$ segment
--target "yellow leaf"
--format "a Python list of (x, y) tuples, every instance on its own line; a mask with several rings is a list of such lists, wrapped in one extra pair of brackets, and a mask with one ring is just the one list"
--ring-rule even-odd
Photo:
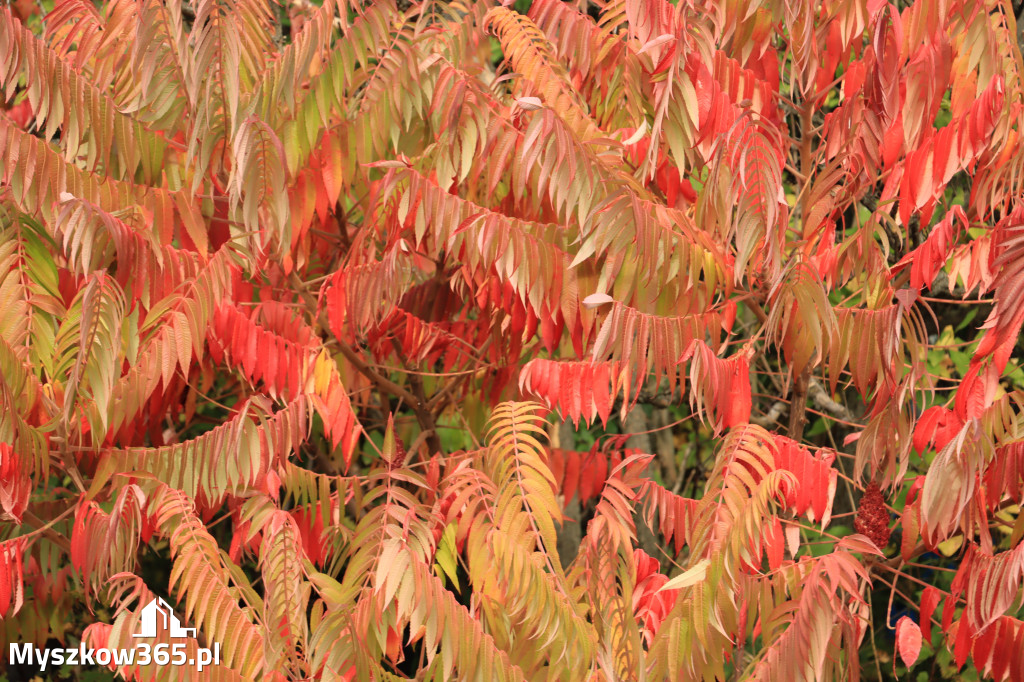
[(708, 567), (710, 564), (710, 559), (703, 559), (688, 570), (665, 583), (660, 589), (662, 590), (671, 589), (677, 589), (689, 587), (703, 581), (706, 575)]
[(460, 590), (457, 574), (457, 553), (455, 541), (456, 533), (456, 524), (448, 524), (445, 529), (440, 541), (435, 557), (437, 566), (452, 582), (455, 586), (456, 590)]
[(963, 538), (962, 534), (946, 540), (937, 545), (938, 550), (944, 555), (942, 556), (950, 557), (954, 555), (959, 549), (963, 543)]

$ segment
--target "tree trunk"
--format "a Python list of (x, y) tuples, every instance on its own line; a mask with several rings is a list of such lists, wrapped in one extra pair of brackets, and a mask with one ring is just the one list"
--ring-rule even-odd
[[(568, 517), (557, 531), (557, 550), (562, 567), (567, 568), (577, 556), (582, 538), (582, 528), (580, 523), (582, 512), (578, 496), (574, 495), (573, 499), (566, 501), (564, 514)], [(571, 421), (565, 421), (553, 430), (552, 447), (570, 450), (575, 449), (575, 428)]]
[[(626, 442), (627, 447), (636, 448), (645, 453), (653, 453), (651, 433), (644, 433), (650, 430), (651, 423), (642, 407), (638, 406), (629, 412), (625, 420), (624, 429), (627, 433), (634, 434), (629, 437)], [(638, 545), (644, 552), (660, 561), (663, 557), (663, 553), (659, 549), (658, 539), (643, 519), (643, 515), (638, 509), (634, 514), (634, 520), (636, 527)]]

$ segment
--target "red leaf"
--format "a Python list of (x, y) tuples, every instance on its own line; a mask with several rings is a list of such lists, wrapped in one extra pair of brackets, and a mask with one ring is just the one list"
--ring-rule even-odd
[(937, 588), (929, 586), (923, 591), (921, 599), (920, 618), (920, 622), (923, 628), (923, 633), (925, 641), (932, 645), (932, 640), (931, 633), (932, 629), (931, 624), (931, 617), (940, 599), (942, 594)]
[[(974, 640), (974, 633), (967, 619), (962, 618), (958, 621), (957, 626), (956, 638), (953, 651), (954, 655), (954, 664), (959, 671), (964, 665), (971, 651)], [(950, 608), (948, 602), (946, 608)]]
[(737, 305), (734, 300), (729, 300), (725, 306), (724, 313), (722, 319), (722, 329), (729, 335), (732, 331), (732, 330), (737, 312)]
[[(269, 334), (262, 334), (260, 345), (261, 361), (261, 372), (263, 381), (269, 387), (275, 387), (280, 385), (279, 359), (285, 352), (285, 348), (286, 344), (279, 339)], [(274, 393), (273, 389), (271, 389), (272, 396)]]
[(402, 638), (401, 633), (397, 631), (394, 627), (389, 627), (387, 631), (385, 654), (395, 666), (404, 660), (402, 645)]
[(519, 375), (520, 391), (525, 395), (531, 395), (541, 400), (549, 409), (558, 409), (564, 418), (570, 419), (578, 425), (581, 420), (590, 423), (597, 414), (606, 425), (614, 398), (621, 392), (624, 400), (631, 400), (629, 385), (619, 381), (622, 364), (616, 361), (606, 362), (573, 362), (533, 359), (525, 365)]
[(963, 420), (953, 411), (941, 406), (934, 406), (927, 409), (922, 413), (915, 426), (913, 442), (913, 447), (919, 454), (923, 454), (933, 442), (936, 450), (941, 450), (953, 439), (963, 426)]
[[(966, 215), (961, 207), (955, 205), (941, 222), (934, 226), (921, 246), (907, 254), (892, 270), (896, 271), (910, 264), (911, 273), (910, 284), (913, 289), (919, 290), (926, 285), (930, 288), (938, 273), (952, 253), (952, 248), (963, 229), (969, 225)], [(938, 154), (938, 146), (935, 153)]]
[(843, 93), (844, 99), (850, 98), (861, 89), (865, 82), (866, 78), (866, 69), (863, 61), (857, 61), (850, 63), (846, 68), (846, 72), (843, 81)]
[(979, 361), (973, 360), (969, 370), (956, 394), (955, 409), (957, 416), (964, 421), (981, 416), (985, 409), (992, 405), (999, 382), (999, 371), (995, 363), (988, 363), (983, 367)]
[(956, 607), (956, 599), (952, 597), (946, 596), (943, 608), (942, 623), (941, 629), (943, 633), (949, 632), (952, 625), (952, 622)]
[(659, 572), (659, 562), (639, 549), (635, 549), (634, 553), (636, 581), (633, 591), (633, 606), (635, 619), (644, 625), (643, 635), (649, 646), (660, 626), (674, 605), (679, 590), (661, 590), (662, 586), (668, 581), (667, 577)]
[(5, 553), (0, 552), (0, 618), (5, 616), (10, 606), (13, 590), (13, 566), (9, 563)]
[[(211, 349), (223, 350), (223, 357), (219, 358), (240, 369), (253, 384), (262, 381), (269, 393), (277, 397), (286, 392), (291, 399), (299, 394), (299, 374), (309, 365), (317, 350), (317, 345), (312, 340), (300, 341), (304, 327), (293, 322), (281, 332), (269, 331), (233, 304), (225, 304), (218, 307), (207, 335)], [(267, 319), (272, 323), (278, 323), (275, 313), (271, 310)]]
[(1010, 215), (1000, 221), (993, 233), (993, 242), (990, 257), (992, 270), (996, 272), (993, 290), (996, 303), (982, 327), (986, 331), (975, 353), (975, 362), (992, 354), (996, 371), (1001, 372), (1007, 364), (1024, 323), (1024, 300), (1021, 293), (1024, 289), (1024, 206), (1017, 206)]
[(745, 353), (740, 353), (725, 359), (718, 358), (713, 350), (702, 341), (690, 343), (681, 360), (690, 360), (690, 376), (691, 382), (690, 401), (700, 415), (718, 432), (736, 425), (750, 422), (751, 400), (749, 376), (749, 356)]
[(580, 483), (579, 487), (580, 501), (584, 503), (600, 494), (607, 479), (608, 471), (608, 463), (604, 453), (592, 452), (590, 459), (581, 470)]
[(720, 400), (726, 402), (722, 408), (723, 418), (722, 422), (723, 428), (729, 428), (736, 425), (749, 423), (751, 414), (752, 402), (750, 389), (749, 366), (745, 357), (734, 356), (728, 359), (731, 371), (727, 391), (722, 391)]
[(987, 468), (984, 479), (984, 483), (988, 496), (988, 504), (991, 509), (995, 510), (1002, 501), (1003, 495), (1007, 496), (1018, 503), (1024, 502), (1024, 441), (1018, 441), (996, 448), (996, 456)]
[(250, 525), (248, 521), (239, 522), (237, 519), (233, 521), (234, 525), (231, 543), (230, 543), (228, 555), (235, 563), (240, 563), (242, 559), (243, 544), (248, 534)]
[(10, 609), (12, 615), (17, 613), (22, 606), (24, 595), (23, 555), (27, 541), (22, 538), (16, 538), (0, 543), (0, 621), (4, 618)]
[(597, 387), (593, 392), (593, 398), (595, 409), (603, 424), (607, 424), (613, 402), (611, 392), (603, 390), (603, 386), (612, 386), (613, 377), (611, 375), (612, 368), (606, 363), (599, 363), (594, 370), (593, 379), (590, 388)]
[[(991, 673), (992, 678), (998, 680), (1010, 679), (1016, 681), (1024, 678), (1024, 623), (1005, 615), (997, 625), (999, 631), (996, 644), (993, 649)], [(1011, 670), (1016, 667), (1016, 674)]]
[(560, 315), (556, 317), (550, 314), (541, 315), (540, 324), (541, 338), (549, 355), (553, 355), (558, 341), (561, 338), (564, 326), (560, 319)]
[(896, 626), (896, 647), (901, 659), (907, 668), (912, 667), (917, 660), (922, 646), (922, 635), (920, 627), (912, 620), (908, 616), (903, 616), (898, 622)]
[(991, 657), (1000, 629), (1000, 624), (998, 623), (988, 628), (978, 636), (973, 648), (972, 657), (976, 668), (980, 670), (984, 670), (991, 664)]
[(826, 457), (822, 450), (816, 455), (789, 438), (778, 436), (774, 438), (777, 449), (774, 456), (776, 469), (787, 470), (794, 474), (797, 482), (795, 489), (787, 491), (787, 505), (799, 516), (811, 511), (816, 522), (821, 522), (830, 509), (835, 488), (830, 480), (838, 474), (831, 466), (831, 462)]
[[(884, 136), (883, 149), (882, 147), (884, 165), (886, 169), (891, 168), (896, 162), (903, 149), (904, 139), (904, 131), (903, 126), (902, 111), (899, 111), (892, 125), (887, 130)], [(904, 204), (901, 201), (901, 212)], [(907, 209), (909, 212), (909, 203)]]
[(10, 444), (0, 442), (0, 519), (5, 513), (8, 518), (20, 523), (22, 515), (27, 507), (32, 488), (32, 480), (22, 469), (22, 463), (21, 459)]
[(250, 327), (239, 331), (244, 341), (236, 346), (236, 350), (241, 352), (240, 362), (247, 375), (256, 380), (255, 372), (259, 357), (259, 347), (258, 345), (260, 334), (258, 329)]
[(72, 531), (71, 544), (71, 553), (72, 565), (80, 572), (84, 574), (86, 562), (86, 557), (88, 536), (86, 529), (88, 513), (91, 503), (84, 503), (79, 505), (76, 511), (76, 516)]
[[(671, 492), (649, 480), (640, 496), (646, 500), (645, 520), (651, 528), (658, 528), (666, 542), (673, 542), (675, 554), (678, 555), (689, 538), (689, 532), (692, 527), (698, 500), (682, 497)], [(657, 512), (658, 522), (654, 521)]]

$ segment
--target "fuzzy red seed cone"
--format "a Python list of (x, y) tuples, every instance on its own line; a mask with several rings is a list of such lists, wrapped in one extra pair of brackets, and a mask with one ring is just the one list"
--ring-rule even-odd
[(880, 489), (877, 483), (871, 482), (867, 487), (861, 499), (854, 525), (856, 532), (863, 534), (873, 541), (880, 548), (884, 548), (888, 543), (890, 535), (889, 523), (890, 519), (888, 510), (886, 509)]

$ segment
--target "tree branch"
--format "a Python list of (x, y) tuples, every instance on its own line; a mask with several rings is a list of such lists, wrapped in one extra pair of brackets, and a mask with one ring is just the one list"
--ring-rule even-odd
[[(436, 435), (435, 425), (432, 414), (426, 409), (427, 402), (422, 395), (422, 386), (420, 386), (420, 396), (395, 383), (372, 368), (347, 344), (339, 339), (335, 339), (342, 354), (358, 371), (369, 379), (380, 389), (398, 398), (413, 408), (422, 431), (430, 431), (435, 433), (431, 438), (437, 443), (437, 451), (440, 451), (440, 442)], [(293, 272), (290, 276), (290, 282), (298, 293), (321, 333), (333, 337), (325, 320), (322, 312), (318, 311), (317, 302), (307, 290), (303, 281)]]
[[(433, 453), (440, 453), (442, 448), (437, 431), (434, 414), (430, 408), (431, 403), (426, 397), (421, 377), (417, 374), (411, 373), (407, 375), (415, 400), (409, 404), (413, 408), (421, 427), (421, 436), (425, 436), (429, 451)], [(408, 369), (408, 363), (405, 355), (401, 350), (396, 342), (392, 344), (404, 368)]]
[(808, 389), (808, 394), (816, 407), (827, 413), (847, 422), (856, 422), (856, 417), (852, 415), (847, 407), (833, 400), (821, 384), (816, 380), (811, 380)]
[[(842, 422), (856, 424), (857, 417), (845, 406), (832, 399), (827, 390), (815, 379), (810, 379), (806, 384), (803, 401), (803, 411), (807, 410), (805, 399), (809, 398), (814, 406), (825, 416), (831, 416)], [(781, 400), (776, 400), (768, 411), (763, 417), (752, 417), (750, 422), (768, 429), (779, 420), (789, 407), (791, 401)], [(798, 387), (794, 385), (794, 393), (792, 402), (796, 402), (800, 399), (796, 392)], [(793, 417), (791, 413), (789, 424), (793, 424)], [(803, 420), (806, 425), (806, 414)]]
[(74, 508), (74, 506), (50, 522), (46, 523), (32, 512), (27, 510), (22, 515), (23, 520), (36, 529), (30, 534), (40, 533), (63, 550), (70, 555), (71, 549), (70, 541), (65, 537), (52, 529), (52, 525), (64, 518)]
[(777, 423), (788, 407), (788, 403), (781, 401), (776, 401), (765, 415), (761, 417), (752, 416), (750, 422), (763, 428), (768, 429)]
[(788, 429), (788, 437), (799, 443), (802, 438), (802, 434), (807, 421), (806, 416), (809, 370), (805, 368), (795, 379), (792, 393)]

